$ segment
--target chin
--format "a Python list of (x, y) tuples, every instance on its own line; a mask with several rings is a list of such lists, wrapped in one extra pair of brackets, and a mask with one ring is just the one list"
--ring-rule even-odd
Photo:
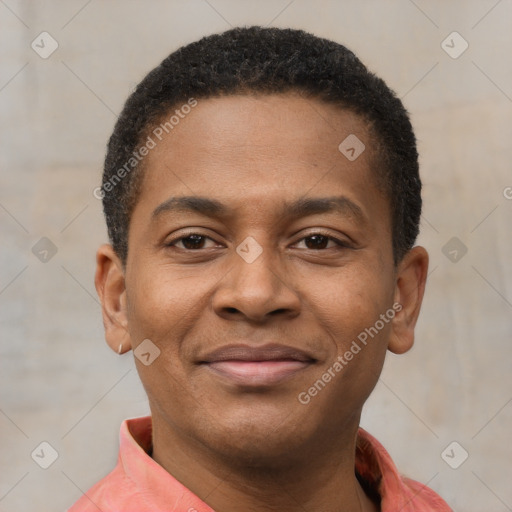
[(217, 446), (218, 455), (223, 458), (232, 467), (238, 467), (240, 471), (259, 471), (263, 470), (268, 471), (273, 469), (277, 471), (282, 471), (294, 466), (296, 466), (301, 458), (296, 455), (299, 451), (295, 443), (291, 443), (289, 439), (285, 441), (281, 439), (272, 441), (267, 434), (263, 443), (260, 438), (244, 439), (231, 439), (229, 444), (224, 445), (220, 453)]
[[(281, 415), (273, 419), (255, 415), (251, 418), (246, 418), (242, 421), (231, 421), (226, 425), (218, 425), (217, 429), (209, 425), (207, 443), (217, 456), (223, 458), (231, 465), (253, 470), (264, 469), (282, 469), (295, 464), (303, 457), (308, 440), (314, 441), (313, 431), (309, 433), (304, 422), (290, 421), (284, 421)], [(300, 425), (300, 431), (296, 427)]]

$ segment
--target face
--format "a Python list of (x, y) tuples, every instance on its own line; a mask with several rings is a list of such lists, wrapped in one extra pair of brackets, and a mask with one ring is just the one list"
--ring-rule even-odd
[[(141, 191), (131, 219), (126, 268), (105, 249), (103, 262), (110, 259), (111, 286), (117, 303), (105, 324), (110, 345), (117, 348), (123, 338), (135, 349), (145, 340), (151, 354), (160, 354), (148, 365), (136, 359), (138, 370), (149, 398), (154, 423), (160, 431), (170, 432), (221, 456), (259, 460), (288, 456), (300, 448), (320, 450), (358, 425), (361, 408), (378, 379), (387, 348), (403, 353), (412, 343), (411, 331), (420, 305), (427, 257), (406, 259), (402, 266), (394, 267), (389, 201), (378, 186), (372, 169), (379, 165), (366, 124), (356, 115), (319, 101), (288, 95), (236, 96), (199, 100), (197, 105), (146, 157)], [(337, 147), (352, 133), (366, 146), (356, 160), (347, 158)]]

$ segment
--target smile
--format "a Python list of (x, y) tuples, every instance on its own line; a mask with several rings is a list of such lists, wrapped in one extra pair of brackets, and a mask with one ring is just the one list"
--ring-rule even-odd
[(200, 363), (204, 365), (211, 371), (237, 385), (258, 387), (275, 385), (293, 377), (317, 361), (304, 352), (294, 348), (280, 345), (267, 345), (259, 347), (253, 347), (245, 345), (232, 345), (217, 350), (211, 353)]

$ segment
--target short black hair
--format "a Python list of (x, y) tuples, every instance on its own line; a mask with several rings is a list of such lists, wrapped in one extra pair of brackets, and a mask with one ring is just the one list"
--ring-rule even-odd
[(408, 114), (401, 101), (383, 80), (371, 73), (351, 51), (341, 44), (312, 35), (302, 30), (253, 27), (235, 28), (219, 34), (210, 35), (180, 48), (168, 56), (140, 82), (125, 104), (108, 143), (101, 192), (109, 237), (116, 253), (125, 265), (128, 252), (128, 235), (130, 219), (138, 198), (144, 161), (139, 151), (151, 130), (177, 106), (193, 104), (197, 99), (240, 94), (270, 94), (296, 92), (336, 105), (360, 115), (367, 123), (378, 151), (374, 170), (390, 203), (393, 251), (395, 264), (412, 248), (418, 234), (422, 202), (416, 141)]

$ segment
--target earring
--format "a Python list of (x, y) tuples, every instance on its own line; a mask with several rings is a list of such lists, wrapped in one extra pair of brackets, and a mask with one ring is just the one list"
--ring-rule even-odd
[(118, 354), (121, 354), (123, 349), (123, 345), (121, 342), (118, 349)]

